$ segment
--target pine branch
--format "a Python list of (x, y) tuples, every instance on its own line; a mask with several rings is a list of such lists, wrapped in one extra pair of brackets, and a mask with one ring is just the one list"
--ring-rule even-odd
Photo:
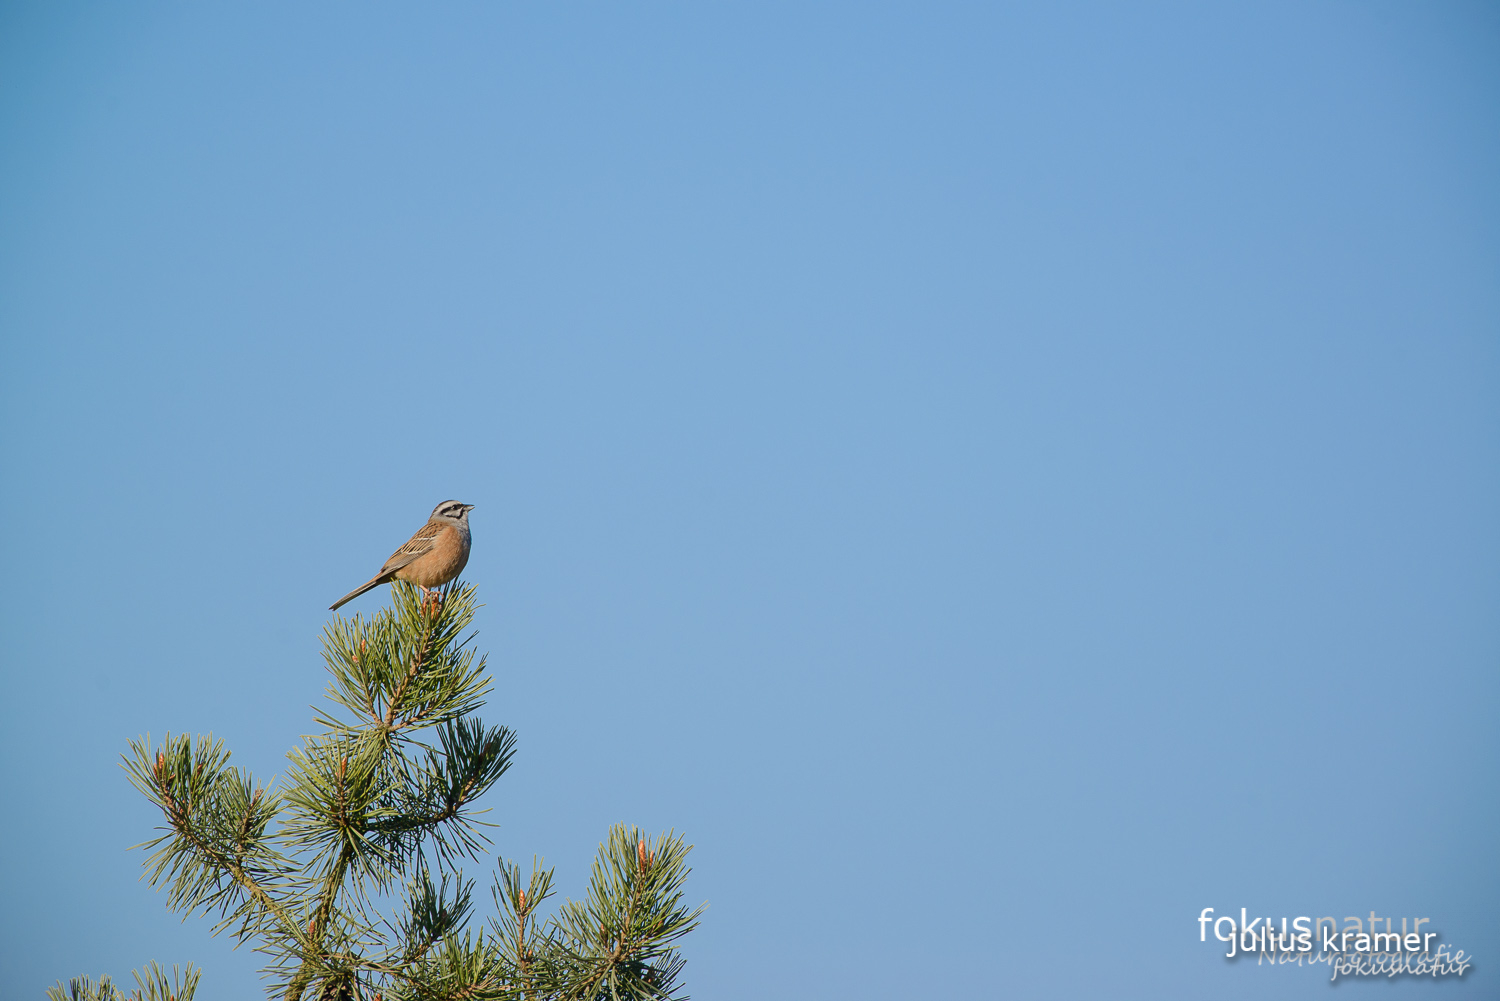
[(552, 951), (548, 950), (545, 934), (539, 930), (538, 908), (552, 895), (553, 870), (542, 868), (540, 858), (534, 858), (530, 875), (523, 886), (519, 865), (504, 863), (498, 872), (492, 892), (498, 914), (490, 921), (500, 948), (500, 971), (502, 979), (513, 985), (520, 996), (528, 999), (537, 996), (543, 984), (556, 979), (551, 968)]
[(127, 996), (106, 975), (96, 984), (86, 977), (71, 979), (66, 988), (60, 982), (46, 991), (49, 1001), (192, 1001), (202, 972), (189, 963), (184, 971), (174, 965), (170, 980), (165, 970), (152, 960), (142, 971), (131, 971), (138, 987)]
[(435, 885), (429, 872), (424, 866), (413, 878), (408, 888), (406, 913), (400, 923), (390, 925), (395, 940), (400, 946), (397, 953), (387, 958), (386, 965), (394, 967), (408, 966), (421, 960), (434, 944), (464, 928), (472, 908), (472, 881), (455, 878), (451, 897), (449, 891), (449, 874), (443, 874), (439, 883)]
[(275, 848), (265, 829), (279, 810), (279, 799), (227, 764), (230, 755), (211, 736), (193, 741), (185, 735), (174, 739), (169, 734), (154, 754), (149, 737), (131, 743), (132, 756), (123, 760), (132, 783), (162, 810), (168, 822), (168, 834), (137, 847), (158, 850), (147, 860), (152, 886), (169, 885), (169, 906), (189, 912), (219, 910), (223, 916), (219, 928), (240, 922), (236, 936), (242, 940), (259, 929), (267, 914), (284, 923), (290, 918), (277, 892), (286, 882), (288, 861)]
[(689, 910), (682, 902), (682, 887), (690, 870), (685, 861), (690, 848), (681, 837), (665, 833), (649, 844), (638, 829), (616, 824), (596, 859), (586, 899), (565, 904), (550, 929), (549, 944), (556, 950), (559, 969), (558, 996), (571, 999), (673, 999), (683, 964), (672, 943), (695, 928), (705, 907)]
[(489, 840), (479, 832), (477, 822), (470, 819), (470, 805), (492, 787), (510, 767), (515, 751), (516, 735), (503, 725), (486, 730), (478, 719), (473, 717), (447, 722), (438, 731), (438, 749), (427, 749), (421, 776), (393, 820), (383, 820), (378, 827), (392, 836), (430, 837), (440, 860), (447, 862), (465, 856), (478, 860)]
[(355, 724), (321, 713), (320, 720), (334, 730), (370, 724), (400, 734), (455, 719), (478, 708), (489, 686), (483, 658), (478, 658), (462, 634), (471, 626), (475, 609), (472, 587), (455, 582), (440, 590), (437, 605), (422, 602), (415, 586), (398, 582), (392, 585), (393, 606), (369, 619), (335, 617), (324, 632), (325, 656), (332, 678), (328, 691), (333, 700), (353, 713), (361, 723)]

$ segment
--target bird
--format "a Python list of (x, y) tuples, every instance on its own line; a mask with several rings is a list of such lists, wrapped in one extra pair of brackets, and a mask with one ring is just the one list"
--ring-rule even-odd
[(471, 547), (471, 537), (468, 514), (475, 506), (448, 499), (436, 506), (425, 525), (421, 528), (387, 560), (375, 576), (331, 605), (329, 610), (335, 610), (356, 597), (380, 585), (396, 579), (416, 584), (421, 588), (425, 599), (429, 589), (445, 584), (456, 578), (466, 565)]

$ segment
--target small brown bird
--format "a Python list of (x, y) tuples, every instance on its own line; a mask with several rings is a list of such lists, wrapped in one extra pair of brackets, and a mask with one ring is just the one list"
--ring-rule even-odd
[(344, 596), (329, 607), (334, 610), (367, 591), (396, 579), (417, 584), (425, 592), (455, 579), (465, 566), (470, 553), (471, 541), (468, 513), (475, 506), (451, 500), (440, 503), (434, 510), (427, 523), (390, 557), (372, 579)]

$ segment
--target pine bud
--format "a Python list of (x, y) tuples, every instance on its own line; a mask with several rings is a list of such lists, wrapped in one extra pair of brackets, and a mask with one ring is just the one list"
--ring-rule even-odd
[(522, 913), (524, 913), (526, 909), (526, 890), (520, 890), (518, 896), (518, 910)]
[[(642, 872), (646, 871), (650, 866), (644, 840), (638, 841), (638, 861), (639, 867)], [(654, 852), (652, 857), (654, 860)]]

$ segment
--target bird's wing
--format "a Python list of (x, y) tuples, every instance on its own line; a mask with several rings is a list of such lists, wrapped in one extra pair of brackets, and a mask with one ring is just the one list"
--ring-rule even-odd
[(385, 576), (403, 568), (431, 550), (440, 534), (450, 526), (430, 523), (420, 529), (384, 563), (377, 577)]
[(381, 584), (389, 582), (395, 573), (433, 549), (440, 534), (450, 526), (439, 523), (428, 523), (420, 529), (388, 559), (376, 575), (360, 587), (346, 595), (330, 607), (336, 609), (353, 598)]

